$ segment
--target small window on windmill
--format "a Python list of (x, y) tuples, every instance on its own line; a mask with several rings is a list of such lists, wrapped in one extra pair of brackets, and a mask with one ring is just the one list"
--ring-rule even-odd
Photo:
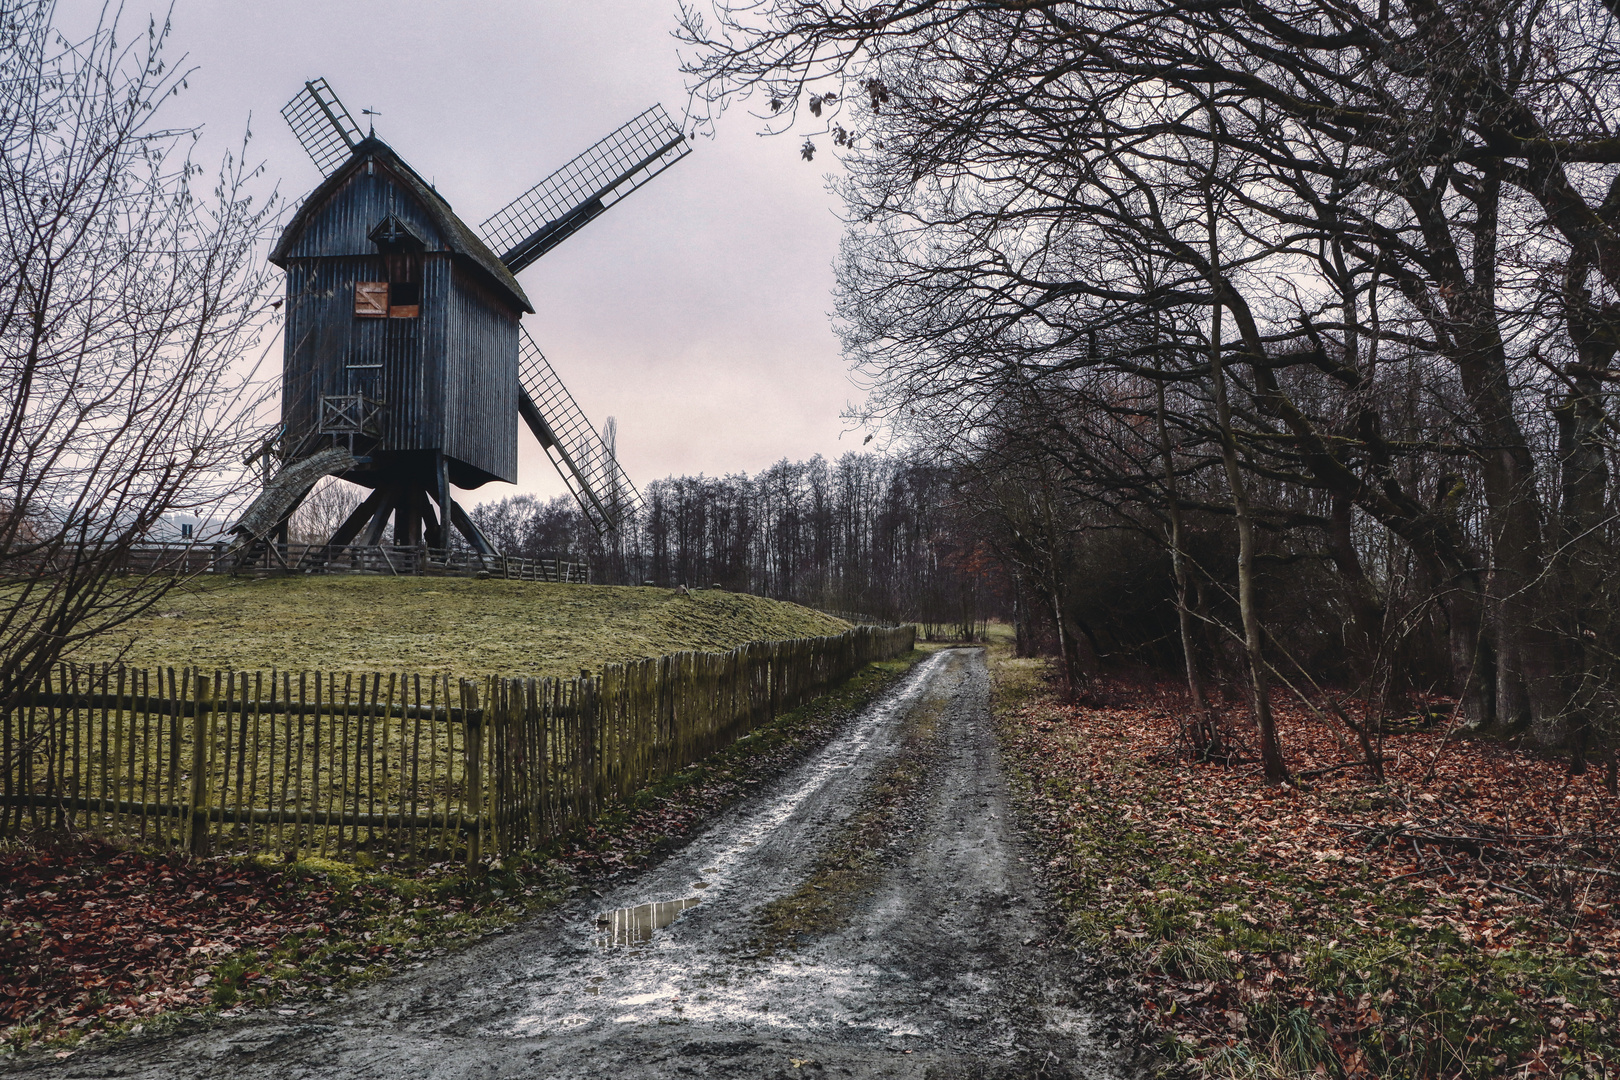
[[(421, 288), (419, 280), (396, 280), (392, 276), (388, 284), (388, 314), (390, 318), (417, 318), (420, 314), (420, 304)], [(419, 277), (419, 257), (416, 266), (408, 268), (418, 272), (411, 277)]]
[(374, 299), (368, 297), (367, 317), (418, 318), (421, 310), (422, 252), (425, 245), (395, 214), (389, 214), (368, 234), (383, 257), (387, 278), (385, 282), (357, 283), (356, 314), (360, 314), (360, 286), (365, 285)]

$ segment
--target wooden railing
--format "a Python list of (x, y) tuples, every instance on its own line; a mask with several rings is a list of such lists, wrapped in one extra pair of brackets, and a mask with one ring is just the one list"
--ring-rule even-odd
[(347, 573), (412, 576), (480, 576), (527, 581), (589, 583), (589, 564), (558, 559), (529, 559), (499, 555), (487, 556), (465, 551), (389, 545), (264, 544), (254, 550), (251, 562), (243, 564), (241, 555), (224, 543), (203, 544), (151, 542), (133, 546), (119, 564), (120, 571), (137, 574), (166, 573), (196, 574), (311, 573), (320, 574)]
[(904, 620), (879, 617), (863, 613), (818, 608), (814, 610), (857, 626), (874, 626), (893, 627), (901, 624)]
[(686, 767), (876, 660), (900, 655), (914, 647), (914, 628), (860, 627), (834, 637), (753, 643), (725, 653), (685, 652), (606, 668), (598, 677), (458, 679), (445, 675), (213, 672), (63, 666), (20, 708), (0, 719), (0, 835), (55, 831), (108, 833), (196, 851), (269, 851), (344, 857), (361, 850), (394, 857), (476, 860), (485, 854), (529, 848), (578, 829), (605, 805)]

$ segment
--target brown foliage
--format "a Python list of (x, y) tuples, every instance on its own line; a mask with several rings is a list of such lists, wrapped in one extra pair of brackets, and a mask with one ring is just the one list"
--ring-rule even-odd
[(1015, 759), (1034, 784), (1029, 804), (1047, 847), (1049, 867), (1081, 936), (1123, 960), (1147, 1030), (1211, 1068), (1235, 1048), (1309, 1072), (1316, 1063), (1342, 1075), (1459, 1075), (1455, 1070), (1519, 1068), (1534, 1076), (1563, 1064), (1596, 1063), (1620, 1045), (1611, 1001), (1620, 972), (1620, 860), (1616, 860), (1617, 806), (1596, 777), (1570, 777), (1564, 767), (1513, 745), (1457, 737), (1436, 726), (1390, 736), (1385, 784), (1372, 782), (1344, 733), (1281, 699), (1275, 705), (1298, 786), (1268, 787), (1253, 756), (1232, 767), (1191, 763), (1177, 749), (1182, 695), (1168, 686), (1113, 683), (1088, 707), (1038, 695), (1010, 713), (1007, 732)]

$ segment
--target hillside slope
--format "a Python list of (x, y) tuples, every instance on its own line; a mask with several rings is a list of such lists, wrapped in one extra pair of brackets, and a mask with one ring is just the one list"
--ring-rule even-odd
[(494, 674), (534, 676), (576, 674), (580, 669), (683, 650), (725, 650), (750, 641), (841, 633), (849, 624), (800, 606), (744, 594), (702, 590), (685, 597), (667, 589), (531, 583), (453, 578), (330, 577), (265, 579), (199, 579), (117, 633), (79, 649), (70, 659), (83, 663), (122, 659), (134, 667), (193, 665), (208, 668), (428, 672), (446, 670), (463, 677)]

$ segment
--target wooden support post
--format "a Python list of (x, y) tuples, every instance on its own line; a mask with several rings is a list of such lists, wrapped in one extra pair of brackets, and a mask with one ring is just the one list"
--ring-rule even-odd
[(386, 488), (378, 487), (371, 492), (355, 509), (329, 540), (328, 547), (339, 548), (349, 545), (374, 518), (386, 501), (388, 493)]
[[(487, 558), (497, 554), (495, 548), (460, 505), (451, 498), (450, 505), (450, 520), (480, 555)], [(503, 571), (507, 577), (511, 577), (510, 568), (506, 564), (513, 560), (503, 559)]]
[(395, 547), (415, 547), (420, 541), (420, 501), (423, 493), (415, 482), (406, 482), (401, 488), (397, 507), (395, 511), (393, 536)]
[(377, 489), (383, 495), (376, 503), (376, 511), (367, 527), (360, 542), (364, 546), (370, 547), (379, 544), (385, 531), (390, 516), (394, 514), (401, 498), (398, 486), (390, 486), (385, 489)]
[(447, 459), (442, 452), (435, 451), (435, 479), (434, 498), (437, 504), (438, 514), (434, 530), (435, 535), (431, 540), (432, 545), (447, 551), (451, 547), (450, 532), (452, 525), (451, 501)]

